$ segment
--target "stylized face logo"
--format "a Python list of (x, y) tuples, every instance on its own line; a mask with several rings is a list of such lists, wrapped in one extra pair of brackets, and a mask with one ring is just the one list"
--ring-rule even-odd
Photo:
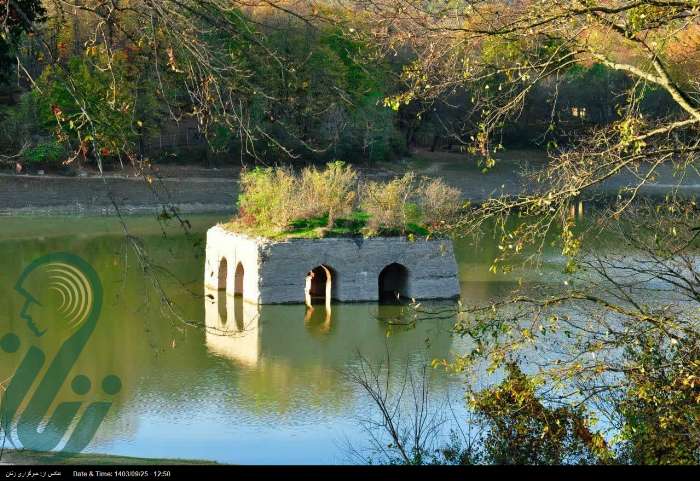
[[(2, 401), (3, 414), (0, 418), (0, 427), (13, 443), (12, 428), (15, 417), (19, 418), (16, 424), (16, 438), (24, 449), (45, 452), (54, 450), (66, 436), (71, 426), (75, 426), (64, 446), (55, 456), (62, 459), (82, 451), (89, 444), (110, 408), (111, 401), (98, 400), (89, 403), (79, 415), (86, 401), (77, 400), (61, 402), (51, 410), (61, 389), (71, 376), (70, 386), (77, 397), (84, 397), (90, 392), (93, 381), (84, 374), (72, 372), (96, 325), (102, 303), (102, 288), (98, 275), (92, 267), (79, 257), (66, 253), (53, 253), (35, 260), (20, 275), (14, 289), (25, 299), (20, 314), (32, 336), (42, 337), (48, 332), (47, 338), (61, 341), (52, 357), (48, 359), (47, 353), (37, 342), (31, 343), (4, 393)], [(101, 387), (104, 395), (115, 396), (121, 389), (121, 380), (117, 375), (109, 374), (102, 378)], [(17, 353), (22, 341), (15, 333), (8, 333), (0, 338), (0, 349), (9, 354)]]
[(57, 335), (70, 333), (83, 324), (90, 313), (94, 303), (94, 294), (90, 283), (83, 272), (74, 266), (64, 262), (56, 261), (36, 266), (25, 273), (15, 287), (18, 292), (24, 297), (25, 301), (19, 316), (25, 321), (28, 328), (35, 336), (40, 337), (50, 330)]

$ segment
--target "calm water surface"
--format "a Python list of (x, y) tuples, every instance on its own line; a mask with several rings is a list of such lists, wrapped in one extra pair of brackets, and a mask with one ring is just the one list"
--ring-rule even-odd
[[(413, 329), (393, 327), (389, 335), (384, 320), (396, 315), (397, 307), (372, 304), (334, 304), (329, 317), (321, 306), (306, 320), (304, 305), (248, 307), (233, 316), (242, 317), (247, 329), (245, 335), (224, 337), (210, 334), (204, 328), (206, 299), (202, 293), (204, 232), (221, 218), (214, 216), (190, 216), (191, 234), (184, 234), (175, 222), (161, 223), (151, 217), (128, 218), (129, 232), (139, 238), (151, 261), (160, 284), (176, 307), (177, 317), (168, 309), (151, 276), (146, 277), (116, 218), (0, 218), (0, 335), (15, 331), (23, 340), (30, 337), (20, 314), (24, 299), (12, 288), (21, 272), (34, 258), (60, 250), (80, 255), (98, 271), (105, 291), (104, 305), (96, 329), (72, 372), (97, 380), (112, 372), (120, 376), (124, 385), (87, 452), (144, 457), (203, 459), (229, 463), (352, 463), (348, 446), (361, 449), (368, 443), (359, 419), (373, 415), (373, 406), (361, 389), (343, 375), (357, 366), (360, 355), (375, 364), (389, 357), (395, 369), (391, 384), (397, 387), (406, 366), (418, 368), (436, 358), (449, 358), (463, 349), (466, 341), (450, 334), (452, 319), (421, 322)], [(514, 285), (512, 280), (487, 273), (497, 247), (486, 238), (477, 248), (464, 240), (455, 244), (464, 302), (485, 301), (503, 295)], [(449, 398), (457, 420), (466, 419), (461, 378), (431, 369), (430, 380), (434, 395), (442, 399)], [(28, 346), (24, 345), (15, 354), (0, 353), (0, 380), (10, 377)], [(531, 274), (530, 282), (555, 281), (562, 261), (552, 256), (539, 272)], [(70, 388), (64, 385), (55, 403), (77, 398)], [(41, 340), (43, 350), (51, 351), (51, 340)]]

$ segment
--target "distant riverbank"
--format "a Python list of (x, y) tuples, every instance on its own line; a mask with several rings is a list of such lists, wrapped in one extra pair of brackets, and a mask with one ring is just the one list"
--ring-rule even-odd
[(174, 206), (182, 213), (204, 212), (234, 212), (238, 190), (238, 179), (230, 177), (206, 178), (152, 178), (150, 184), (145, 178), (126, 178), (117, 176), (91, 177), (30, 176), (0, 175), (0, 215), (28, 214), (35, 215), (54, 215), (58, 214), (85, 215), (116, 215), (118, 210), (123, 214), (144, 214), (155, 213)]
[[(216, 169), (193, 166), (161, 166), (142, 177), (128, 171), (118, 171), (101, 175), (94, 173), (85, 176), (31, 175), (0, 174), (0, 215), (109, 215), (156, 214), (172, 208), (183, 214), (200, 213), (214, 213), (231, 214), (235, 211), (239, 187), (240, 166)], [(448, 183), (462, 190), (465, 198), (478, 203), (491, 196), (504, 194), (513, 195), (526, 191), (528, 183), (524, 176), (524, 171), (541, 165), (547, 160), (542, 152), (530, 151), (510, 151), (503, 155), (488, 173), (483, 173), (475, 160), (458, 153), (420, 152), (401, 162), (357, 167), (361, 174), (369, 178), (387, 178), (413, 169), (419, 175), (442, 177)], [(681, 180), (674, 177), (670, 169), (661, 169), (657, 183), (646, 186), (641, 194), (661, 196), (674, 189), (693, 194), (700, 191), (700, 175), (691, 175)], [(612, 179), (597, 189), (603, 195), (616, 195), (619, 188), (631, 180), (631, 174)]]

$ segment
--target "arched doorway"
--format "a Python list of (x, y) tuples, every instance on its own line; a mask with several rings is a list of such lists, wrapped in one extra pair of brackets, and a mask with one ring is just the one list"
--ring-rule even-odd
[(306, 276), (305, 293), (307, 305), (311, 303), (324, 303), (328, 304), (330, 300), (336, 297), (337, 283), (337, 277), (336, 273), (331, 267), (324, 265), (320, 265), (308, 272)]
[(227, 291), (226, 293), (227, 285), (227, 279), (228, 271), (226, 258), (222, 258), (220, 261), (218, 275), (218, 293), (217, 304), (219, 317), (221, 325), (224, 326), (227, 324)]
[(379, 298), (381, 302), (400, 302), (409, 298), (408, 294), (409, 274), (407, 267), (397, 263), (392, 263), (387, 266), (380, 272), (378, 280)]
[(239, 262), (236, 267), (234, 278), (234, 313), (236, 329), (241, 332), (244, 330), (243, 307), (244, 281), (244, 268), (241, 262)]
[(227, 274), (228, 276), (227, 259), (223, 256), (220, 261), (218, 273), (218, 290), (226, 291), (227, 285)]
[(243, 296), (244, 276), (244, 268), (241, 262), (239, 262), (236, 267), (235, 274), (234, 290), (234, 294), (238, 296)]

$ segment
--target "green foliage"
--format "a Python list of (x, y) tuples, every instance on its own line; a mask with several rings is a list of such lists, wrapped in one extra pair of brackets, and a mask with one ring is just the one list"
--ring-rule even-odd
[(578, 268), (578, 263), (577, 258), (580, 252), (581, 246), (581, 239), (574, 231), (576, 224), (574, 219), (570, 218), (564, 222), (561, 235), (562, 247), (562, 254), (567, 260), (567, 261), (564, 271), (570, 274), (575, 272)]
[[(349, 157), (373, 160), (388, 160), (405, 151), (405, 141), (395, 124), (394, 114), (381, 105), (381, 99), (386, 95), (388, 86), (385, 80), (389, 73), (388, 64), (372, 54), (373, 46), (367, 41), (352, 37), (337, 26), (321, 25), (312, 32), (304, 28), (293, 28), (272, 32), (267, 38), (270, 48), (285, 55), (289, 62), (289, 68), (283, 77), (266, 62), (261, 65), (251, 65), (251, 81), (261, 84), (260, 91), (274, 92), (274, 98), (284, 98), (284, 107), (273, 106), (269, 100), (260, 101), (254, 105), (261, 124), (286, 146), (305, 152), (307, 156), (318, 161)], [(263, 147), (267, 153), (281, 154), (279, 147), (269, 144)]]
[[(89, 36), (101, 19), (82, 11), (72, 23), (52, 11), (43, 30), (52, 51), (51, 63), (36, 38), (22, 34), (29, 27), (10, 12), (8, 37), (0, 40), (0, 58), (4, 48), (14, 62), (14, 53), (40, 77), (44, 129), (59, 126), (59, 133), (75, 151), (85, 146), (87, 156), (99, 157), (98, 152), (141, 154), (142, 136), (163, 126), (162, 119), (197, 117), (212, 150), (276, 163), (293, 152), (316, 162), (339, 158), (385, 161), (407, 153), (409, 145), (438, 147), (441, 139), (474, 136), (475, 142), (486, 148), (488, 138), (478, 113), (492, 117), (495, 111), (481, 106), (511, 97), (510, 87), (529, 85), (529, 76), (544, 60), (566, 58), (571, 53), (555, 35), (488, 35), (476, 47), (467, 41), (445, 51), (444, 65), (436, 60), (429, 68), (410, 46), (416, 36), (409, 35), (387, 50), (365, 28), (365, 14), (326, 4), (322, 15), (339, 22), (305, 22), (295, 15), (251, 9), (225, 8), (196, 4), (166, 27), (153, 29), (139, 20), (151, 6), (141, 5), (111, 18), (109, 50)], [(498, 120), (496, 128), (505, 129), (503, 143), (559, 147), (572, 140), (572, 128), (579, 129), (616, 120), (616, 92), (626, 91), (630, 78), (623, 72), (612, 73), (598, 64), (566, 63), (554, 78), (546, 77), (530, 90), (523, 102), (524, 114)], [(674, 8), (644, 5), (626, 10), (620, 21), (631, 31), (654, 26), (660, 15), (671, 15)], [(672, 114), (668, 95), (652, 90), (639, 108), (657, 119)], [(36, 0), (13, 0), (31, 20), (40, 20), (46, 12)], [(586, 108), (585, 120), (571, 118), (572, 106)], [(490, 70), (488, 75), (471, 77), (480, 65)], [(51, 107), (58, 107), (66, 119), (56, 118)], [(216, 17), (221, 21), (212, 29), (207, 19)], [(441, 79), (441, 68), (455, 68)], [(430, 133), (429, 141), (415, 132)], [(457, 132), (467, 126), (470, 132)], [(463, 80), (474, 85), (459, 85)]]
[(589, 417), (582, 406), (547, 406), (538, 394), (538, 388), (543, 387), (532, 377), (525, 375), (515, 363), (506, 364), (506, 376), (501, 383), (473, 394), (469, 403), (483, 431), (471, 442), (479, 447), (466, 450), (460, 439), (453, 439), (438, 450), (440, 457), (422, 459), (426, 464), (444, 464), (446, 459), (459, 463), (511, 464), (526, 465), (595, 464), (686, 464), (695, 465), (700, 462), (700, 344), (697, 337), (669, 343), (657, 335), (651, 336), (643, 335), (635, 346), (627, 349), (625, 355), (629, 368), (625, 381), (625, 392), (616, 402), (615, 406), (622, 418), (623, 429), (617, 438), (619, 444), (611, 448), (601, 434), (591, 430)]
[(6, 114), (0, 123), (0, 148), (12, 154), (19, 152), (23, 153), (18, 160), (30, 164), (48, 166), (59, 166), (69, 158), (69, 152), (64, 144), (53, 139), (51, 133), (42, 113), (42, 107), (43, 103), (38, 92), (28, 92), (22, 96), (15, 107), (4, 110)]
[(357, 175), (354, 169), (339, 161), (329, 163), (323, 171), (312, 167), (305, 168), (299, 176), (288, 168), (258, 168), (241, 174), (241, 186), (242, 192), (239, 199), (239, 218), (246, 225), (262, 229), (281, 232), (291, 227), (300, 227), (299, 221), (295, 226), (292, 221), (326, 218), (326, 227), (332, 228), (337, 218), (349, 216), (353, 210), (356, 193), (356, 183)]
[(132, 128), (133, 96), (132, 85), (128, 78), (125, 65), (115, 65), (119, 78), (113, 78), (111, 73), (98, 68), (93, 60), (86, 58), (74, 57), (69, 60), (65, 71), (59, 68), (47, 67), (38, 81), (44, 93), (40, 98), (41, 112), (47, 125), (58, 125), (59, 138), (66, 140), (77, 146), (95, 146), (97, 150), (105, 148), (112, 152), (116, 152), (122, 149), (125, 143), (134, 143), (135, 134)]
[(420, 208), (422, 215), (423, 222), (435, 228), (441, 228), (444, 224), (454, 222), (462, 206), (462, 194), (459, 189), (449, 186), (440, 178), (428, 180), (420, 187)]
[(85, 54), (69, 56), (64, 65), (46, 66), (37, 82), (37, 90), (32, 92), (38, 104), (39, 124), (43, 130), (53, 131), (58, 141), (67, 144), (83, 159), (92, 159), (100, 163), (104, 157), (127, 155), (133, 155), (140, 138), (154, 129), (161, 114), (150, 77), (154, 74), (145, 70), (145, 59), (139, 53), (138, 49), (110, 51), (99, 45), (86, 48)]
[(3, 109), (0, 113), (0, 148), (12, 154), (17, 152), (27, 145), (31, 146), (32, 144), (36, 143), (36, 138), (44, 138), (49, 136), (50, 132), (46, 127), (41, 117), (38, 96), (38, 92), (29, 92), (22, 95), (18, 103), (14, 106)]
[[(347, 34), (346, 29), (330, 24), (321, 24), (310, 30), (304, 22), (289, 21), (283, 28), (261, 29), (259, 19), (253, 19), (250, 12), (233, 8), (220, 11), (195, 4), (180, 20), (189, 23), (187, 31), (141, 28), (128, 11), (114, 19), (116, 26), (114, 43), (108, 48), (83, 36), (93, 25), (80, 16), (80, 28), (51, 16), (50, 30), (56, 40), (60, 58), (55, 65), (43, 65), (37, 86), (42, 90), (42, 120), (47, 128), (57, 127), (59, 137), (85, 156), (99, 159), (101, 153), (135, 155), (144, 134), (161, 127), (160, 117), (167, 113), (169, 118), (197, 117), (213, 152), (236, 151), (243, 157), (274, 162), (298, 152), (315, 161), (347, 156), (384, 161), (406, 150), (391, 113), (378, 102), (385, 94), (388, 63), (372, 52), (375, 47), (365, 39)], [(220, 17), (222, 28), (213, 28), (205, 21), (215, 10)], [(280, 12), (260, 13), (273, 23), (280, 21)], [(73, 45), (84, 45), (86, 50), (80, 51)]]
[(67, 153), (64, 146), (56, 142), (44, 142), (28, 149), (23, 154), (23, 158), (27, 163), (32, 164), (60, 165), (66, 158)]
[(289, 168), (258, 168), (241, 172), (241, 193), (239, 197), (239, 219), (247, 226), (254, 226), (259, 228), (276, 230), (280, 231), (285, 229), (294, 218), (294, 207), (296, 203), (294, 196), (298, 182), (296, 176)]
[(410, 201), (416, 194), (415, 174), (409, 172), (403, 176), (385, 183), (373, 181), (367, 182), (364, 186), (361, 203), (362, 209), (369, 214), (368, 235), (389, 234), (405, 234), (407, 223), (416, 221), (418, 216), (415, 204), (411, 205)]
[(354, 235), (361, 233), (366, 226), (369, 216), (366, 212), (357, 209), (345, 218), (340, 218), (335, 221), (335, 228), (338, 233), (345, 232)]
[(496, 65), (506, 65), (525, 60), (526, 51), (524, 51), (523, 46), (520, 42), (498, 36), (494, 36), (485, 38), (481, 53), (482, 61)]
[(455, 220), (459, 207), (459, 192), (437, 180), (427, 181), (423, 187), (416, 180), (415, 174), (410, 173), (388, 182), (369, 181), (359, 190), (356, 170), (340, 161), (327, 163), (325, 170), (307, 166), (299, 175), (289, 168), (280, 167), (258, 168), (241, 173), (241, 191), (238, 204), (240, 214), (228, 225), (232, 229), (239, 229), (253, 234), (272, 237), (285, 236), (301, 237), (401, 235), (428, 236), (445, 226), (447, 221)]
[(461, 193), (458, 189), (448, 186), (440, 179), (428, 179), (418, 180), (414, 173), (410, 172), (401, 177), (385, 183), (371, 181), (365, 184), (362, 194), (361, 206), (370, 216), (367, 228), (368, 235), (400, 235), (411, 234), (425, 236), (448, 228), (457, 218), (461, 208)]
[(626, 12), (627, 22), (627, 29), (630, 34), (637, 33), (646, 29), (658, 26), (660, 22), (667, 21), (677, 13), (665, 6), (659, 6), (651, 4), (644, 4), (630, 9)]
[(546, 407), (537, 396), (535, 382), (529, 378), (514, 364), (508, 364), (507, 369), (507, 377), (497, 386), (486, 389), (473, 397), (471, 405), (479, 417), (484, 421), (487, 431), (484, 441), (485, 456), (492, 464), (587, 464), (604, 462), (612, 458), (602, 435), (590, 431), (588, 422), (582, 409), (566, 407)]
[(624, 443), (623, 455), (628, 462), (635, 464), (700, 464), (700, 343), (697, 335), (669, 342), (658, 335), (643, 335), (637, 344), (629, 346), (625, 355), (630, 365), (625, 392), (617, 407), (624, 420), (622, 436)]
[(300, 208), (295, 214), (300, 217), (312, 217), (322, 215), (328, 216), (328, 226), (333, 227), (336, 218), (348, 216), (353, 211), (356, 195), (357, 174), (355, 170), (341, 161), (336, 161), (327, 164), (326, 168), (322, 170), (312, 167), (308, 167), (303, 170), (299, 182), (297, 200)]
[(363, 51), (369, 50), (373, 47), (368, 44), (364, 44), (358, 39), (348, 37), (339, 27), (333, 27), (323, 32), (320, 39), (320, 44), (325, 46), (330, 50), (334, 52), (338, 59), (345, 66), (345, 80), (349, 91), (357, 98), (361, 96), (373, 96), (382, 90), (382, 75), (386, 69), (382, 64), (368, 65), (363, 65)]
[(367, 223), (368, 215), (361, 211), (356, 211), (351, 213), (348, 217), (338, 218), (331, 224), (328, 215), (304, 219), (298, 219), (291, 222), (289, 228), (284, 232), (284, 237), (305, 238), (342, 237), (353, 237), (361, 235)]

